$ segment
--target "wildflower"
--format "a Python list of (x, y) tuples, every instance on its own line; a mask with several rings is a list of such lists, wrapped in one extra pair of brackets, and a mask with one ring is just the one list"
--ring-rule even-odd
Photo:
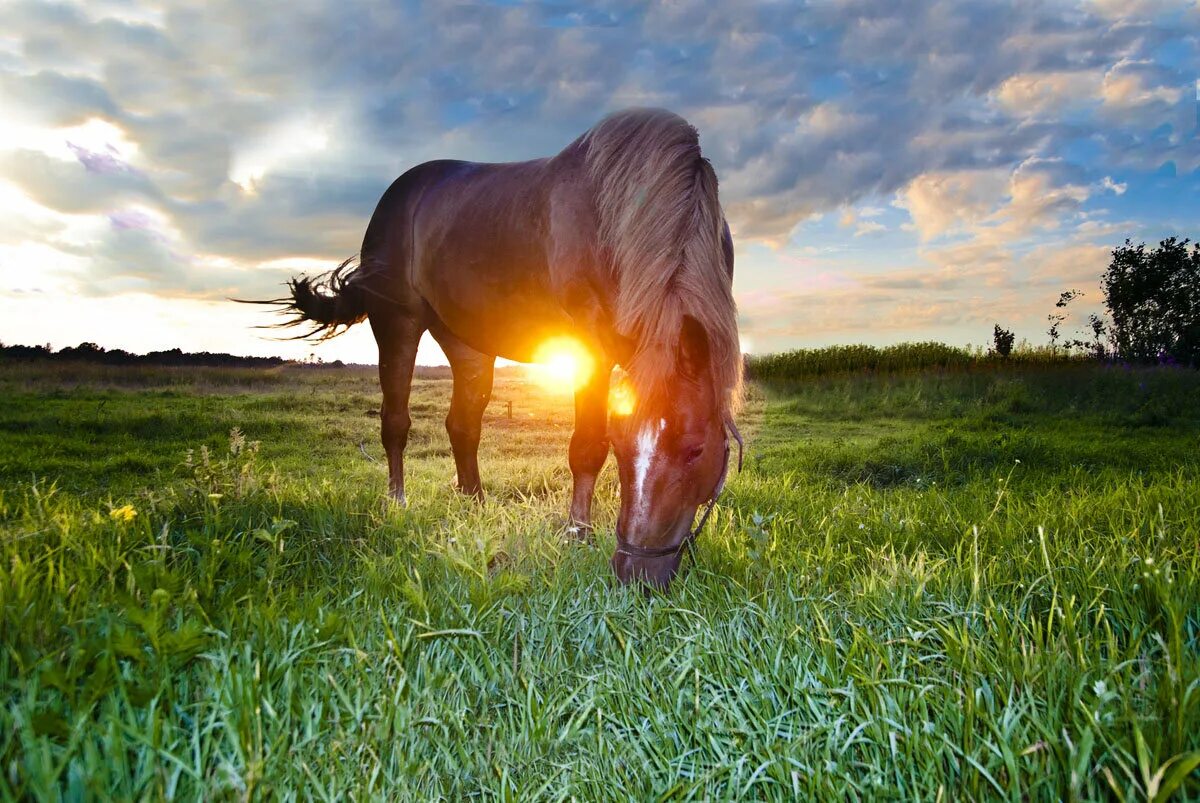
[(136, 509), (130, 503), (121, 507), (110, 510), (110, 518), (116, 521), (127, 522), (132, 521), (138, 514)]

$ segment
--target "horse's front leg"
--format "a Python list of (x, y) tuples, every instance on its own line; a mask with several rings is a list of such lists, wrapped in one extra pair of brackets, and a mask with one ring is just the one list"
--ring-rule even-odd
[(575, 428), (570, 444), (569, 460), (573, 478), (573, 491), (569, 517), (568, 532), (581, 540), (589, 539), (592, 532), (591, 509), (596, 481), (609, 452), (610, 445), (607, 434), (607, 400), (611, 365), (600, 364), (588, 383), (575, 393)]

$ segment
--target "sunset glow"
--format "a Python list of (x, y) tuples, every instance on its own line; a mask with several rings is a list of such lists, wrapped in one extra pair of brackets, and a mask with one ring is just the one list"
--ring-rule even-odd
[(625, 379), (614, 385), (610, 393), (609, 408), (612, 414), (623, 417), (632, 414), (636, 404), (636, 396), (630, 383)]
[[(260, 309), (232, 304), (228, 298), (276, 298), (295, 273), (321, 274), (355, 253), (380, 194), (397, 176), (428, 160), (516, 161), (555, 154), (610, 111), (639, 105), (666, 106), (699, 127), (737, 253), (733, 290), (743, 351), (757, 354), (842, 343), (986, 342), (997, 322), (1032, 344), (1045, 343), (1045, 319), (1062, 289), (1080, 289), (1074, 318), (1101, 311), (1099, 278), (1116, 244), (1186, 236), (1200, 212), (1196, 71), (1197, 0), (1044, 2), (1020, 7), (1019, 24), (994, 25), (995, 3), (841, 5), (792, 3), (688, 4), (687, 14), (638, 3), (574, 12), (569, 4), (481, 3), (353, 6), (314, 0), (302, 15), (272, 15), (267, 42), (260, 4), (157, 4), (140, 0), (63, 0), (0, 5), (0, 342), (65, 346), (86, 342), (141, 352), (165, 348), (375, 364), (378, 346), (365, 326), (322, 344), (272, 339)], [(434, 339), (425, 338), (417, 364), (447, 364)], [(573, 371), (562, 357), (545, 378)], [(736, 103), (714, 89), (738, 86)], [(221, 65), (198, 79), (195, 65)]]
[(539, 384), (548, 390), (572, 393), (584, 385), (591, 376), (594, 369), (594, 358), (578, 340), (566, 337), (558, 337), (545, 341), (537, 350), (534, 357), (534, 364), (531, 368), (531, 375)]

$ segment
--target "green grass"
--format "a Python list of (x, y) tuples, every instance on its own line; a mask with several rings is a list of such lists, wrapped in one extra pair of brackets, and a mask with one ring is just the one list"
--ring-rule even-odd
[(799, 378), (849, 372), (905, 372), (934, 369), (964, 370), (974, 368), (996, 369), (1064, 367), (1093, 361), (1086, 352), (1076, 347), (1030, 346), (1024, 343), (1005, 358), (981, 347), (959, 347), (937, 342), (906, 342), (884, 347), (877, 347), (863, 344), (841, 345), (747, 357), (748, 374), (757, 379), (769, 381), (785, 381)]
[[(485, 424), (482, 464), (489, 497), (482, 506), (456, 496), (443, 428), (450, 384), (422, 379), (415, 387), (407, 511), (385, 510), (374, 376), (364, 371), (57, 371), (5, 366), (0, 386), (0, 798), (301, 798), (714, 799), (739, 797), (1013, 799), (1200, 797), (1193, 770), (1200, 753), (1200, 375), (1187, 371), (1114, 369), (1083, 365), (868, 376), (851, 373), (754, 388), (743, 419), (749, 457), (706, 530), (691, 566), (665, 596), (614, 587), (607, 564), (617, 496), (611, 467), (599, 488), (597, 545), (567, 544), (558, 535), (571, 484), (566, 462), (572, 403), (502, 376)], [(262, 447), (229, 440), (232, 426)]]

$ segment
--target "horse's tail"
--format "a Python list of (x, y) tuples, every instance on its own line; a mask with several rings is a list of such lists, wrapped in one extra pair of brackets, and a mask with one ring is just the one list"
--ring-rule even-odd
[(307, 339), (323, 341), (336, 336), (366, 317), (366, 300), (360, 274), (361, 265), (352, 257), (329, 272), (312, 277), (302, 276), (291, 279), (288, 283), (289, 294), (277, 299), (261, 300), (233, 299), (240, 302), (272, 305), (289, 319), (270, 326), (286, 328), (309, 324), (311, 329), (290, 339)]

